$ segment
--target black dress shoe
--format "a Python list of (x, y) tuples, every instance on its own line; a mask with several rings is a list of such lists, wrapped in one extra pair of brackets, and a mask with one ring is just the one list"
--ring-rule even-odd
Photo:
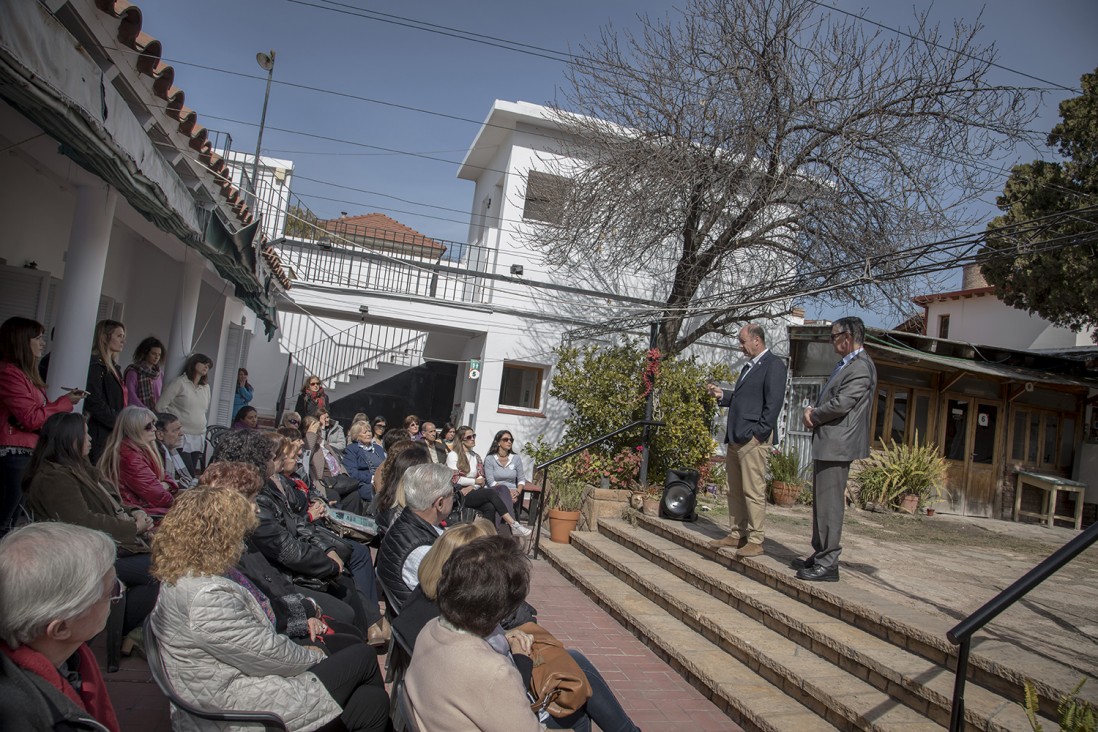
[(801, 569), (807, 569), (815, 566), (815, 556), (811, 556), (807, 558), (794, 558), (791, 562), (792, 568), (800, 570)]
[(796, 578), (807, 581), (835, 582), (839, 581), (839, 574), (838, 567), (825, 568), (815, 564), (811, 567), (803, 568), (796, 573)]

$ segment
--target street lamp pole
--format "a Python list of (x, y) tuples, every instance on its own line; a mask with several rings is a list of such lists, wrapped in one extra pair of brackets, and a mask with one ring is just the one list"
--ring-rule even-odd
[(268, 75), (257, 141), (256, 150), (251, 173), (251, 191), (253, 199), (252, 203), (253, 207), (257, 207), (258, 201), (258, 169), (263, 135), (275, 60), (276, 51), (272, 50), (268, 53), (256, 53), (256, 60), (260, 67), (268, 72)]

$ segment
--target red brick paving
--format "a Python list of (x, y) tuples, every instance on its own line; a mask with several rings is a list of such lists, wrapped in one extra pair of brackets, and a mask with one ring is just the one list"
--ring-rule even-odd
[[(532, 588), (529, 600), (538, 610), (540, 622), (568, 646), (582, 650), (597, 666), (634, 722), (646, 732), (679, 732), (685, 727), (693, 732), (741, 731), (739, 727), (636, 638), (544, 561), (533, 562)], [(167, 700), (149, 676), (145, 661), (135, 658), (126, 658), (119, 673), (104, 675), (124, 732), (169, 732), (170, 726)], [(101, 661), (105, 661), (104, 643), (101, 636), (92, 645)]]

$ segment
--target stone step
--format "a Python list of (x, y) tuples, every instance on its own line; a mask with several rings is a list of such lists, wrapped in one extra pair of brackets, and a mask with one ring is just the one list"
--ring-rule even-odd
[[(946, 634), (960, 618), (952, 615), (928, 613), (897, 602), (848, 581), (837, 584), (804, 582), (796, 579), (787, 560), (768, 555), (742, 560), (735, 559), (731, 550), (713, 551), (706, 546), (710, 537), (699, 532), (690, 525), (636, 514), (637, 525), (686, 548), (698, 555), (726, 565), (730, 569), (782, 592), (821, 611), (952, 671), (956, 666), (956, 648), (946, 639)], [(1070, 692), (1079, 678), (1079, 673), (1047, 658), (1014, 646), (993, 656), (981, 652), (977, 643), (970, 654), (968, 681), (1015, 702), (1021, 702), (1024, 697), (1023, 684), (1027, 678), (1035, 680), (1047, 713), (1055, 714), (1055, 699)]]
[(738, 661), (715, 644), (674, 619), (663, 609), (615, 577), (573, 546), (546, 542), (540, 545), (544, 556), (553, 566), (641, 639), (647, 645), (731, 718), (747, 730), (761, 732), (831, 732), (848, 727), (842, 719), (832, 714), (838, 727), (800, 703), (811, 697), (792, 685), (779, 688), (754, 670)]
[(866, 679), (842, 668), (823, 655), (815, 653), (748, 615), (735, 611), (724, 601), (699, 588), (607, 537), (590, 533), (573, 534), (573, 545), (615, 576), (667, 611), (672, 617), (703, 636), (776, 686), (801, 690), (809, 697), (801, 701), (819, 715), (830, 720), (835, 716), (846, 722), (846, 728), (879, 732), (894, 730), (941, 730), (944, 725), (933, 721), (868, 683)]
[[(949, 723), (954, 677), (952, 671), (878, 637), (817, 610), (776, 589), (754, 581), (715, 562), (698, 562), (696, 553), (674, 542), (622, 521), (604, 521), (599, 524), (599, 532), (638, 555), (668, 571), (700, 590), (783, 635), (809, 651), (821, 656), (943, 726)], [(1022, 706), (971, 683), (966, 689), (965, 717), (968, 729), (992, 732), (1027, 732), (1031, 729)]]

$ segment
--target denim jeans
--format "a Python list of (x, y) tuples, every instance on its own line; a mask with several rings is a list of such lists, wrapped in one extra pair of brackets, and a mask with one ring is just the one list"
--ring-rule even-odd
[(22, 480), (26, 468), (32, 456), (25, 454), (10, 454), (0, 457), (0, 537), (7, 533), (16, 518), (23, 498), (22, 485)]

